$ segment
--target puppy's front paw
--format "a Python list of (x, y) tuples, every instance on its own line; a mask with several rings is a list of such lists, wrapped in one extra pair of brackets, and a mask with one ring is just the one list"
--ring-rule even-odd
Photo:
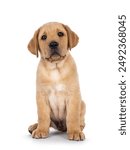
[(81, 132), (76, 132), (68, 133), (68, 138), (69, 140), (82, 141), (86, 138), (85, 137), (84, 133), (80, 131)]
[(39, 129), (35, 129), (32, 133), (32, 138), (37, 138), (35, 139), (43, 138), (47, 138), (49, 133), (48, 132), (48, 131), (41, 130)]

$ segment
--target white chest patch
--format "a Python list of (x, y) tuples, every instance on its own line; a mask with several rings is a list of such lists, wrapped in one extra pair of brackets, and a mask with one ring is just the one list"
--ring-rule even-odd
[(51, 70), (50, 78), (54, 81), (58, 81), (60, 79), (60, 75), (58, 71), (59, 70), (53, 70), (52, 72)]
[(51, 87), (49, 89), (49, 101), (53, 114), (55, 118), (55, 119), (60, 120), (58, 119), (62, 120), (65, 116), (65, 109), (66, 105), (65, 107), (66, 101), (65, 103), (66, 99), (66, 95), (65, 92), (66, 94), (66, 89), (65, 85), (58, 83), (56, 84), (55, 84)]
[(66, 90), (64, 85), (62, 84), (57, 84), (55, 85), (55, 89), (57, 92), (61, 92), (61, 91), (65, 92), (65, 90)]

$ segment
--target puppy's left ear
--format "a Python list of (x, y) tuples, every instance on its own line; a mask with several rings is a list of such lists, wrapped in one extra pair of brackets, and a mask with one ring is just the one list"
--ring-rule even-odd
[(30, 41), (28, 45), (28, 49), (30, 52), (38, 57), (39, 44), (38, 43), (38, 36), (40, 29), (40, 28), (37, 30), (36, 30), (33, 37)]
[(67, 26), (68, 25), (63, 25), (63, 26), (67, 32), (68, 40), (68, 49), (70, 49), (70, 50), (78, 44), (79, 39), (78, 35)]

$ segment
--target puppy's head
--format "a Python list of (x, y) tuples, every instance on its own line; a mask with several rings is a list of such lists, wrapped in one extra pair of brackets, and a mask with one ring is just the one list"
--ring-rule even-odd
[(37, 31), (36, 30), (33, 37), (30, 41), (28, 45), (28, 48), (31, 53), (37, 55), (38, 58), (38, 50), (40, 53), (42, 58), (51, 62), (54, 62), (59, 61), (65, 58), (68, 50), (71, 49), (77, 45), (79, 37), (78, 39), (78, 37), (69, 27), (60, 23), (52, 22), (54, 23), (48, 23), (39, 28)]

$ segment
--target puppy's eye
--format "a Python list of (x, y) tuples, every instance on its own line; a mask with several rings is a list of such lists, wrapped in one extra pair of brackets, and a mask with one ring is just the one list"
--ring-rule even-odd
[(47, 35), (42, 35), (41, 39), (44, 40), (46, 40), (47, 39)]
[(58, 36), (60, 37), (64, 36), (64, 33), (62, 32), (58, 32)]

